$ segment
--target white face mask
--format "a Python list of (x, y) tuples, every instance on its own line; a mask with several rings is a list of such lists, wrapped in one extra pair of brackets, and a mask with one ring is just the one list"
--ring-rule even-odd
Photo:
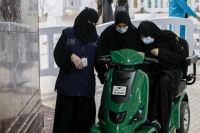
[(128, 30), (128, 26), (122, 29), (118, 28), (115, 29), (120, 33), (124, 33)]
[(145, 44), (149, 44), (154, 42), (154, 38), (152, 38), (149, 36), (150, 37), (142, 38), (141, 37), (142, 40)]

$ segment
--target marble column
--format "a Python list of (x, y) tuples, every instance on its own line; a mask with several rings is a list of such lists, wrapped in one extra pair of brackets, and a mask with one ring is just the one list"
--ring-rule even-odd
[(38, 18), (38, 5), (37, 0), (0, 0), (0, 133), (41, 133), (43, 126), (43, 111), (41, 99), (41, 95), (39, 85), (39, 69), (40, 65), (39, 60), (39, 55)]

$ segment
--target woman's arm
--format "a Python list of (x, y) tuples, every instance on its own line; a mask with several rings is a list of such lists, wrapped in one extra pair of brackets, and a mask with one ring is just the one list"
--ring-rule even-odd
[(174, 39), (175, 40), (170, 40), (169, 39), (168, 44), (170, 47), (171, 51), (165, 49), (159, 48), (158, 57), (159, 58), (163, 61), (169, 63), (176, 64), (180, 64), (182, 60), (183, 60), (185, 56), (184, 54), (184, 50), (182, 49), (180, 44)]
[(186, 1), (187, 0), (176, 0), (178, 5), (187, 13), (195, 18), (197, 18), (197, 14), (189, 7)]
[(68, 52), (66, 52), (66, 47), (65, 49), (66, 43), (66, 36), (63, 30), (61, 36), (59, 39), (54, 50), (54, 58), (57, 65), (60, 69), (67, 70), (69, 71), (71, 67), (72, 62), (71, 61), (70, 62), (71, 58), (72, 53)]

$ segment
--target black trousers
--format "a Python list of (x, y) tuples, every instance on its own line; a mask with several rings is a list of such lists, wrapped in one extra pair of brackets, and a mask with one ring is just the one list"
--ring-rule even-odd
[(95, 102), (94, 98), (82, 97), (73, 97), (57, 94), (56, 106), (55, 111), (54, 122), (53, 129), (53, 133), (89, 133), (92, 126), (95, 122), (95, 118), (96, 112)]
[(177, 77), (175, 73), (173, 77), (165, 73), (158, 73), (160, 74), (153, 78), (152, 75), (149, 79), (149, 102), (148, 117), (151, 121), (156, 119), (160, 122), (162, 129), (158, 132), (163, 133), (168, 133), (168, 129), (170, 120), (170, 116), (172, 107), (173, 93), (173, 89), (176, 89), (173, 84), (173, 81), (171, 80), (175, 80), (180, 81), (180, 76), (178, 76)]

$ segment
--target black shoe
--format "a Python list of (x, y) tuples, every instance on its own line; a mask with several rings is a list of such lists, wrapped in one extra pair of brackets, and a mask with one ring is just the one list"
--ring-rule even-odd
[(151, 125), (157, 128), (157, 130), (160, 130), (161, 129), (161, 125), (160, 124), (157, 120), (153, 120), (152, 122), (151, 120)]

